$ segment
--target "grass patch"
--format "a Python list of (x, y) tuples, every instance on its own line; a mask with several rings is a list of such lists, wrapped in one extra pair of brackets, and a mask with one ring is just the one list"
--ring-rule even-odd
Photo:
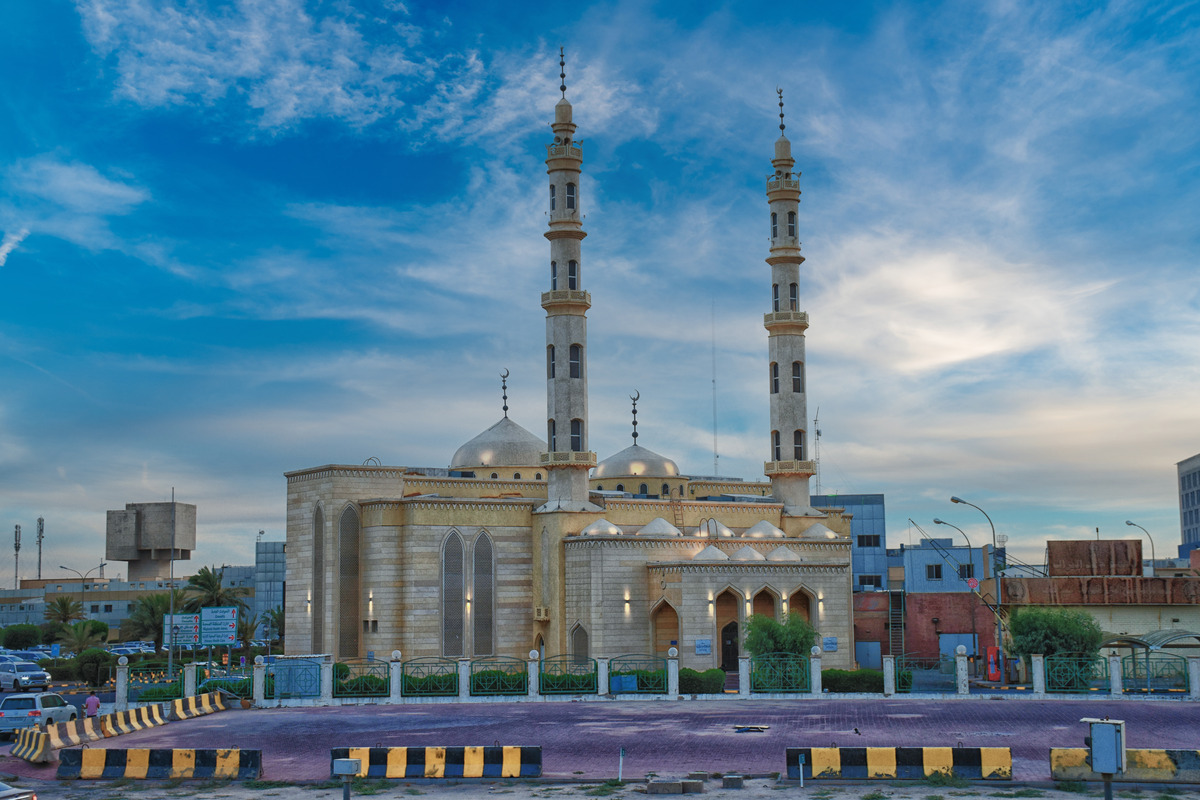
[(1043, 791), (1035, 788), (1023, 788), (1010, 792), (996, 792), (991, 794), (992, 797), (1005, 798), (1037, 798), (1045, 796)]
[[(405, 794), (411, 796), (422, 795), (425, 793), (420, 790), (412, 787), (405, 788)], [(510, 789), (503, 793), (511, 793)]]
[(861, 800), (884, 800), (889, 796), (882, 791), (876, 790), (866, 794), (861, 797)]
[(936, 787), (943, 787), (964, 788), (970, 784), (965, 779), (955, 776), (951, 773), (947, 772), (935, 771), (926, 777), (925, 781), (928, 785)]
[(586, 796), (605, 797), (610, 796), (620, 791), (624, 788), (624, 782), (613, 779), (610, 779), (599, 785), (584, 792)]
[(944, 800), (944, 797), (941, 795), (932, 794), (934, 795), (926, 795), (924, 800)]
[(241, 782), (237, 785), (241, 787), (254, 790), (258, 790), (276, 788), (289, 788), (292, 784), (282, 781), (256, 779)]
[(1056, 790), (1079, 794), (1085, 794), (1087, 790), (1085, 785), (1082, 781), (1069, 780), (1056, 782), (1055, 786)]

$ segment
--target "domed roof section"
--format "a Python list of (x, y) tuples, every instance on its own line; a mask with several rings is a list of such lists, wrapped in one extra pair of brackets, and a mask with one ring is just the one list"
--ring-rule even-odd
[(785, 536), (783, 531), (766, 520), (763, 520), (746, 530), (743, 535), (748, 538), (781, 538)]
[(740, 561), (765, 561), (766, 557), (749, 545), (745, 545), (730, 556), (731, 560)]
[(452, 458), (450, 469), (471, 469), (480, 467), (537, 466), (540, 461), (540, 455), (548, 450), (546, 443), (506, 416), (489, 428), (460, 447)]
[(713, 518), (709, 518), (702, 523), (697, 529), (697, 536), (713, 538), (731, 538), (736, 535), (728, 526)]
[(708, 545), (693, 557), (692, 561), (728, 561), (730, 557), (713, 545)]
[(682, 535), (680, 530), (663, 518), (659, 517), (653, 520), (638, 531), (639, 535), (678, 536)]
[(679, 469), (674, 461), (637, 444), (633, 444), (621, 451), (601, 461), (595, 468), (592, 474), (592, 479), (633, 478), (674, 478), (679, 476)]
[(590, 535), (619, 535), (623, 533), (619, 527), (601, 517), (581, 530), (579, 535), (583, 536)]
[(839, 535), (821, 523), (815, 523), (803, 532), (802, 538), (813, 539), (839, 539)]
[(784, 546), (779, 546), (766, 555), (767, 560), (773, 562), (798, 562), (802, 560), (800, 556), (792, 550)]

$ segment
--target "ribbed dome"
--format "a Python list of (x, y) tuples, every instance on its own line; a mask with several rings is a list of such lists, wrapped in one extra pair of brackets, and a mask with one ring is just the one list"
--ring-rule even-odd
[(634, 444), (600, 462), (593, 471), (592, 479), (604, 479), (633, 477), (672, 478), (679, 476), (679, 469), (674, 461), (639, 445)]
[(730, 560), (728, 555), (712, 545), (708, 545), (692, 558), (693, 561), (726, 561)]
[(580, 531), (579, 535), (583, 536), (592, 535), (619, 535), (623, 533), (620, 528), (604, 518), (600, 518), (587, 526)]
[(505, 417), (495, 424), (459, 448), (453, 456), (450, 469), (471, 469), (479, 467), (497, 467), (518, 466), (533, 467), (539, 464), (541, 454), (547, 451), (546, 443), (510, 419)]
[(638, 534), (643, 535), (676, 536), (681, 535), (681, 531), (673, 525), (661, 517), (657, 517), (638, 531)]
[(728, 527), (716, 519), (711, 518), (704, 521), (702, 525), (697, 528), (697, 536), (713, 538), (730, 538), (735, 536), (735, 533)]
[(731, 560), (738, 561), (766, 561), (766, 557), (749, 545), (745, 545), (730, 556)]
[(747, 538), (783, 538), (785, 535), (783, 531), (766, 520), (762, 520), (745, 531), (743, 536)]
[(838, 534), (821, 523), (815, 523), (802, 533), (802, 538), (829, 539), (836, 539), (841, 538)]
[(800, 556), (785, 546), (779, 546), (766, 555), (767, 561), (778, 562), (798, 562), (802, 560)]

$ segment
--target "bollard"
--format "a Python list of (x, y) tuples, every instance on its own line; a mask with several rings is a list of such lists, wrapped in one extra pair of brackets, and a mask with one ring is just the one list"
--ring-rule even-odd
[(894, 655), (886, 655), (882, 657), (882, 666), (884, 678), (884, 688), (883, 692), (885, 696), (891, 696), (895, 694), (895, 685), (896, 667)]
[(183, 697), (194, 697), (197, 693), (197, 670), (201, 665), (193, 663), (182, 666), (183, 686)]
[(390, 680), (389, 689), (389, 703), (398, 704), (403, 702), (403, 665), (400, 650), (393, 650), (389, 664), (389, 676)]
[(1119, 696), (1123, 694), (1123, 675), (1120, 655), (1108, 655), (1108, 661), (1110, 681), (1110, 693), (1115, 696)]
[(254, 657), (252, 677), (252, 686), (253, 700), (256, 707), (261, 708), (265, 707), (266, 681), (266, 666), (264, 657), (261, 654)]
[(969, 694), (969, 683), (966, 650), (965, 645), (960, 645), (956, 647), (955, 657), (956, 675), (956, 691), (958, 695), (964, 695)]
[[(464, 658), (457, 661), (458, 689), (458, 698), (462, 701), (468, 701), (470, 697), (470, 660)], [(531, 681), (537, 676), (530, 676)]]
[[(540, 654), (538, 650), (534, 649), (529, 651), (527, 664), (528, 686), (528, 694), (529, 698), (540, 697)], [(601, 681), (598, 685), (598, 690), (601, 694), (605, 693), (607, 679), (606, 675), (599, 674), (607, 672), (607, 659), (597, 659), (604, 662), (604, 669), (598, 668), (598, 677)]]
[(1040, 654), (1032, 654), (1030, 657), (1033, 687), (1034, 696), (1042, 696), (1046, 694), (1045, 685), (1045, 666), (1044, 655)]
[(668, 699), (674, 700), (678, 700), (679, 696), (679, 668), (678, 649), (673, 646), (668, 650), (667, 669), (667, 693)]
[(334, 665), (331, 656), (325, 656), (321, 663), (319, 668), (320, 686), (320, 703), (325, 706), (332, 705), (334, 677)]
[(810, 688), (813, 695), (820, 696), (823, 692), (822, 682), (821, 659), (822, 648), (818, 645), (813, 645), (810, 651), (810, 669), (811, 681)]
[(124, 711), (128, 710), (128, 698), (129, 676), (128, 658), (125, 656), (120, 656), (117, 663), (117, 667), (115, 679), (115, 711)]
[(597, 658), (597, 690), (599, 695), (605, 695), (609, 694), (609, 690), (610, 662), (609, 658)]
[(749, 697), (751, 693), (750, 668), (750, 662), (751, 660), (749, 656), (739, 656), (738, 663), (738, 668), (739, 682), (738, 695), (742, 697)]

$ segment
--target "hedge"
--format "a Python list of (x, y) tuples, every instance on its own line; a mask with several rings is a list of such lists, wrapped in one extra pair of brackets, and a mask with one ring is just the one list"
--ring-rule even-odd
[(723, 692), (726, 679), (726, 673), (718, 667), (701, 672), (686, 668), (679, 671), (679, 692), (685, 694), (714, 694)]
[(854, 671), (835, 669), (824, 669), (822, 673), (822, 688), (826, 691), (833, 693), (869, 693), (882, 694), (884, 689), (884, 676), (882, 671), (870, 669), (861, 669)]

